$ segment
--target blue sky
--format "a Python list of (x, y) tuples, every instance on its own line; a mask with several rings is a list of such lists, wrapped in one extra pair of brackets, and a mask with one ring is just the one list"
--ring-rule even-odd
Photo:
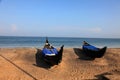
[(0, 0), (0, 35), (11, 36), (35, 36), (62, 37), (84, 37), (103, 38), (120, 38), (120, 0)]

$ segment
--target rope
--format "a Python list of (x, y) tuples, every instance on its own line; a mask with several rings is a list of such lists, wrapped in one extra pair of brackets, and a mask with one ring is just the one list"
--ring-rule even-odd
[(24, 70), (11, 61), (5, 57), (1, 55), (0, 56), (10, 63), (12, 64), (20, 70), (27, 74), (27, 75), (31, 77), (35, 80), (37, 80), (34, 76)]

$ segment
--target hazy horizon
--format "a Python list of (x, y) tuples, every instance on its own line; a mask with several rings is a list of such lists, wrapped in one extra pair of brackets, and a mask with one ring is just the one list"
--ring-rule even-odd
[(120, 12), (120, 0), (35, 0), (37, 1), (29, 0), (0, 0), (0, 36), (29, 36), (56, 37), (74, 37), (93, 38), (120, 38)]
[(103, 39), (120, 39), (120, 38), (116, 38), (106, 37), (78, 37), (70, 36), (72, 37), (68, 36), (70, 37), (66, 36), (18, 36), (10, 35), (8, 36), (4, 35), (0, 35), (0, 37), (27, 37), (25, 38), (29, 37), (33, 37), (38, 38), (38, 37), (43, 38), (41, 37), (47, 38), (45, 37), (50, 38), (90, 38)]

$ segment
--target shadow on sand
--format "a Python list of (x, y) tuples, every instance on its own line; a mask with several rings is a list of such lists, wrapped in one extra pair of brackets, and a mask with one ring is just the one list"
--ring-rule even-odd
[(113, 74), (107, 72), (105, 73), (104, 73), (96, 75), (94, 76), (98, 78), (98, 80), (111, 80), (109, 79), (106, 77), (104, 76), (106, 75), (111, 75)]
[(37, 49), (37, 51), (35, 55), (36, 62), (37, 63), (33, 65), (44, 68), (46, 68), (46, 69), (51, 67), (43, 60), (42, 53), (43, 52), (39, 49)]
[(96, 58), (91, 58), (85, 55), (85, 54), (82, 49), (78, 48), (73, 48), (73, 49), (75, 53), (79, 58), (79, 59), (84, 60), (94, 60)]

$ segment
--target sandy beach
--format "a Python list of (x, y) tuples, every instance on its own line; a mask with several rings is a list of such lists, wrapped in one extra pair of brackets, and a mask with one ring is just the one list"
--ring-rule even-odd
[(48, 66), (46, 66), (47, 64), (41, 62), (41, 66), (36, 66), (36, 60), (35, 55), (37, 52), (38, 51), (34, 48), (0, 48), (0, 80), (110, 80), (119, 80), (120, 78), (120, 57), (120, 48), (108, 48), (105, 54), (102, 58), (96, 58), (95, 60), (91, 60), (80, 55), (79, 56), (79, 52), (81, 55), (81, 49), (79, 48), (64, 48), (63, 54), (63, 58), (61, 63), (50, 68), (51, 69), (45, 68)]

